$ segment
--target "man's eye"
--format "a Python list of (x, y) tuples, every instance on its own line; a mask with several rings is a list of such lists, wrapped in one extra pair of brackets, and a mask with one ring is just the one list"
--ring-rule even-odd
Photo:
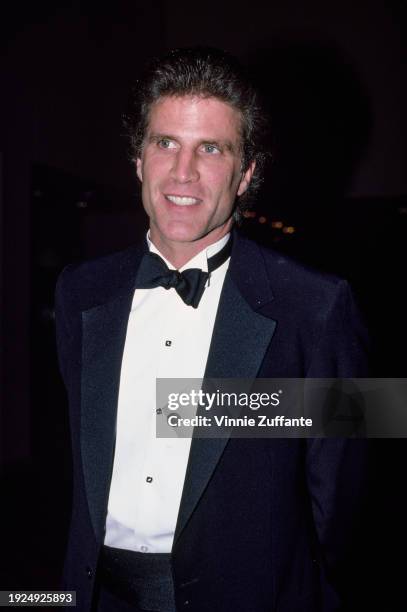
[(175, 147), (175, 144), (169, 139), (165, 138), (158, 140), (158, 146), (159, 144), (160, 148), (166, 149), (170, 149)]
[(206, 153), (214, 154), (220, 152), (219, 148), (214, 144), (213, 144), (208, 143), (203, 145), (203, 148)]

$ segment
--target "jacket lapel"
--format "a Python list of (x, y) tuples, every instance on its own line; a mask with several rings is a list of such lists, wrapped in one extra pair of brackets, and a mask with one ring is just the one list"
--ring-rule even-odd
[[(276, 327), (276, 322), (272, 319), (263, 316), (257, 312), (264, 304), (272, 300), (270, 284), (259, 248), (255, 244), (235, 235), (230, 267), (226, 276), (217, 313), (205, 374), (205, 378), (255, 378), (258, 372)], [(195, 507), (204, 491), (225, 448), (229, 438), (193, 438), (175, 535), (174, 543), (186, 525)]]
[(121, 366), (129, 315), (134, 293), (135, 276), (142, 256), (146, 248), (129, 251), (129, 256), (116, 271), (115, 279), (107, 278), (103, 280), (107, 287), (115, 281), (116, 290), (101, 303), (82, 312), (82, 337), (81, 414), (81, 449), (84, 479), (91, 518), (97, 541), (103, 539), (109, 490), (113, 464), (116, 432), (116, 422)]
[(91, 309), (82, 313), (83, 336), (82, 400), (81, 423), (81, 448), (85, 483), (92, 522), (97, 539), (102, 535), (104, 527), (106, 502), (109, 490), (114, 452), (117, 406), (119, 387), (121, 362), (126, 334), (127, 322), (133, 295), (133, 291), (110, 302)]

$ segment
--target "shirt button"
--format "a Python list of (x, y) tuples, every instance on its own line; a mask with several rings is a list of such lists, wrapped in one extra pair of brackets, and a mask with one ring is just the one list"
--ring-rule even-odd
[(165, 342), (165, 346), (170, 347), (172, 345), (172, 341), (170, 340), (166, 340)]
[(150, 476), (147, 476), (146, 481), (147, 483), (151, 483), (153, 480), (154, 479)]
[(148, 547), (143, 545), (143, 546), (140, 547), (140, 549), (142, 552), (146, 552), (148, 551)]
[(91, 579), (93, 575), (93, 573), (92, 569), (88, 566), (87, 568), (86, 566), (86, 574), (89, 579)]

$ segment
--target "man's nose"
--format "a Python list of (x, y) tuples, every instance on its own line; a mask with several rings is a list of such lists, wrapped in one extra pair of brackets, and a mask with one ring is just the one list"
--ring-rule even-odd
[(175, 156), (171, 174), (176, 181), (182, 183), (196, 182), (200, 177), (198, 169), (196, 156), (194, 151), (180, 150)]

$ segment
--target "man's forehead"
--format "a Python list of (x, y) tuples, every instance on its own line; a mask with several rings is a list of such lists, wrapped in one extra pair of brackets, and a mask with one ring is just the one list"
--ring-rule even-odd
[(165, 130), (170, 127), (177, 128), (185, 131), (196, 130), (212, 131), (220, 136), (224, 134), (229, 139), (234, 137), (240, 140), (242, 135), (242, 115), (240, 111), (228, 103), (214, 96), (185, 94), (181, 95), (161, 96), (150, 107), (147, 119), (146, 132)]

